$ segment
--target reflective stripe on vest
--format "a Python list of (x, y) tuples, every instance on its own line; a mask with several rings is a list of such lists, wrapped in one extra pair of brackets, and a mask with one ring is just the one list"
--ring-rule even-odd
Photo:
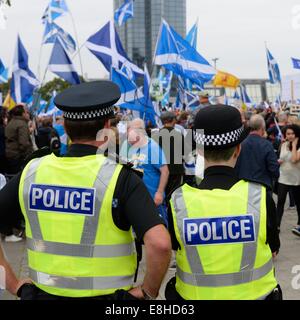
[(27, 240), (27, 248), (33, 251), (50, 254), (58, 255), (75, 257), (96, 258), (109, 258), (125, 256), (130, 256), (135, 250), (135, 246), (134, 242), (130, 244), (118, 245), (92, 245), (68, 244), (38, 240), (28, 239)]
[[(260, 223), (261, 200), (262, 186), (256, 184), (248, 183), (248, 203), (247, 214), (253, 214), (256, 232), (255, 237), (255, 242), (243, 244), (243, 252), (240, 270), (240, 272), (217, 275), (208, 275), (204, 274), (203, 264), (197, 250), (197, 247), (189, 246), (185, 247), (188, 262), (192, 273), (191, 274), (184, 272), (177, 267), (178, 272), (177, 275), (182, 282), (195, 286), (202, 286), (213, 287), (238, 285), (260, 279), (273, 270), (273, 264), (272, 260), (268, 261), (265, 265), (255, 270), (254, 267), (256, 256), (258, 235)], [(188, 218), (188, 214), (183, 194), (183, 189), (179, 188), (173, 195), (173, 202), (176, 215), (177, 226), (182, 239), (184, 239), (184, 235), (183, 224), (179, 223)]]
[(209, 287), (221, 287), (238, 285), (246, 283), (257, 280), (267, 275), (273, 268), (273, 262), (271, 258), (264, 266), (257, 269), (244, 271), (228, 274), (215, 274), (211, 275), (205, 274), (190, 274), (183, 271), (177, 266), (177, 275), (183, 282), (194, 286)]
[(120, 288), (125, 287), (132, 284), (132, 276), (113, 276), (107, 277), (66, 277), (51, 275), (33, 270), (34, 269), (29, 269), (29, 276), (33, 281), (42, 285), (64, 289), (83, 290), (101, 290), (115, 288)]

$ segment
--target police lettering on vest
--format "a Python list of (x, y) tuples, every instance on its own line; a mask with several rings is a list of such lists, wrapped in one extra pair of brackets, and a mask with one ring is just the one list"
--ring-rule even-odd
[(67, 213), (72, 214), (78, 214), (91, 216), (94, 215), (95, 193), (95, 189), (91, 188), (77, 188), (47, 185), (42, 185), (32, 184), (30, 188), (29, 197), (29, 208), (32, 210), (42, 211), (59, 212)]
[(255, 236), (254, 217), (251, 215), (241, 215), (243, 216), (213, 218), (193, 219), (184, 219), (184, 237), (186, 245), (208, 245), (217, 244), (234, 243), (255, 242)]

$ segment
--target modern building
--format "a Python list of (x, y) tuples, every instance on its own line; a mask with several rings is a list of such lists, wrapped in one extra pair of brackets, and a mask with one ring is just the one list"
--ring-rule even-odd
[[(186, 0), (134, 0), (134, 18), (129, 20), (121, 27), (117, 26), (117, 30), (120, 36), (123, 45), (128, 55), (138, 66), (142, 67), (144, 62), (147, 62), (150, 71), (152, 67), (152, 62), (162, 18), (166, 20), (178, 33), (185, 37), (186, 35)], [(114, 11), (124, 3), (124, 0), (114, 0)]]
[[(241, 79), (241, 84), (245, 86), (247, 94), (254, 103), (258, 104), (263, 101), (267, 101), (274, 102), (276, 101), (280, 93), (280, 85), (275, 85), (271, 84), (269, 80), (265, 79)], [(233, 97), (235, 93), (235, 90), (226, 88), (228, 89), (217, 87), (219, 88), (214, 88), (212, 84), (207, 84), (205, 87), (208, 92), (213, 96), (222, 96), (226, 93), (227, 97)], [(237, 91), (240, 96), (241, 94), (240, 89), (238, 87)]]

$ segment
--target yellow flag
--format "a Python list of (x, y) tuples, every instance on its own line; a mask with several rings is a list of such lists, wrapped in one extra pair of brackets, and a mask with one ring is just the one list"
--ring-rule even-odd
[(11, 93), (8, 93), (3, 104), (3, 107), (7, 108), (8, 111), (12, 110), (16, 105), (15, 101), (13, 99), (10, 94)]
[(244, 103), (243, 102), (241, 108), (243, 111), (247, 111), (248, 109), (247, 105)]
[(214, 82), (213, 81), (214, 86), (219, 86), (227, 88), (237, 88), (240, 84), (240, 80), (236, 77), (235, 76), (225, 72), (219, 71), (215, 77)]

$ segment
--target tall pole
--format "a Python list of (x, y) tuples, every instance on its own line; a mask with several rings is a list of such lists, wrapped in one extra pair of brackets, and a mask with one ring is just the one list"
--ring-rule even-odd
[[(218, 58), (213, 58), (212, 60), (214, 63), (214, 67), (216, 71), (217, 69), (217, 61), (221, 60)], [(216, 98), (217, 92), (216, 85), (214, 85), (215, 96)]]
[[(79, 48), (79, 41), (78, 34), (74, 18), (70, 10), (69, 12), (73, 26), (74, 31), (75, 35), (76, 43), (77, 41), (77, 45)], [(80, 63), (80, 67), (83, 79), (84, 79), (85, 75), (84, 74), (82, 60), (80, 50), (78, 50), (79, 61)]]

